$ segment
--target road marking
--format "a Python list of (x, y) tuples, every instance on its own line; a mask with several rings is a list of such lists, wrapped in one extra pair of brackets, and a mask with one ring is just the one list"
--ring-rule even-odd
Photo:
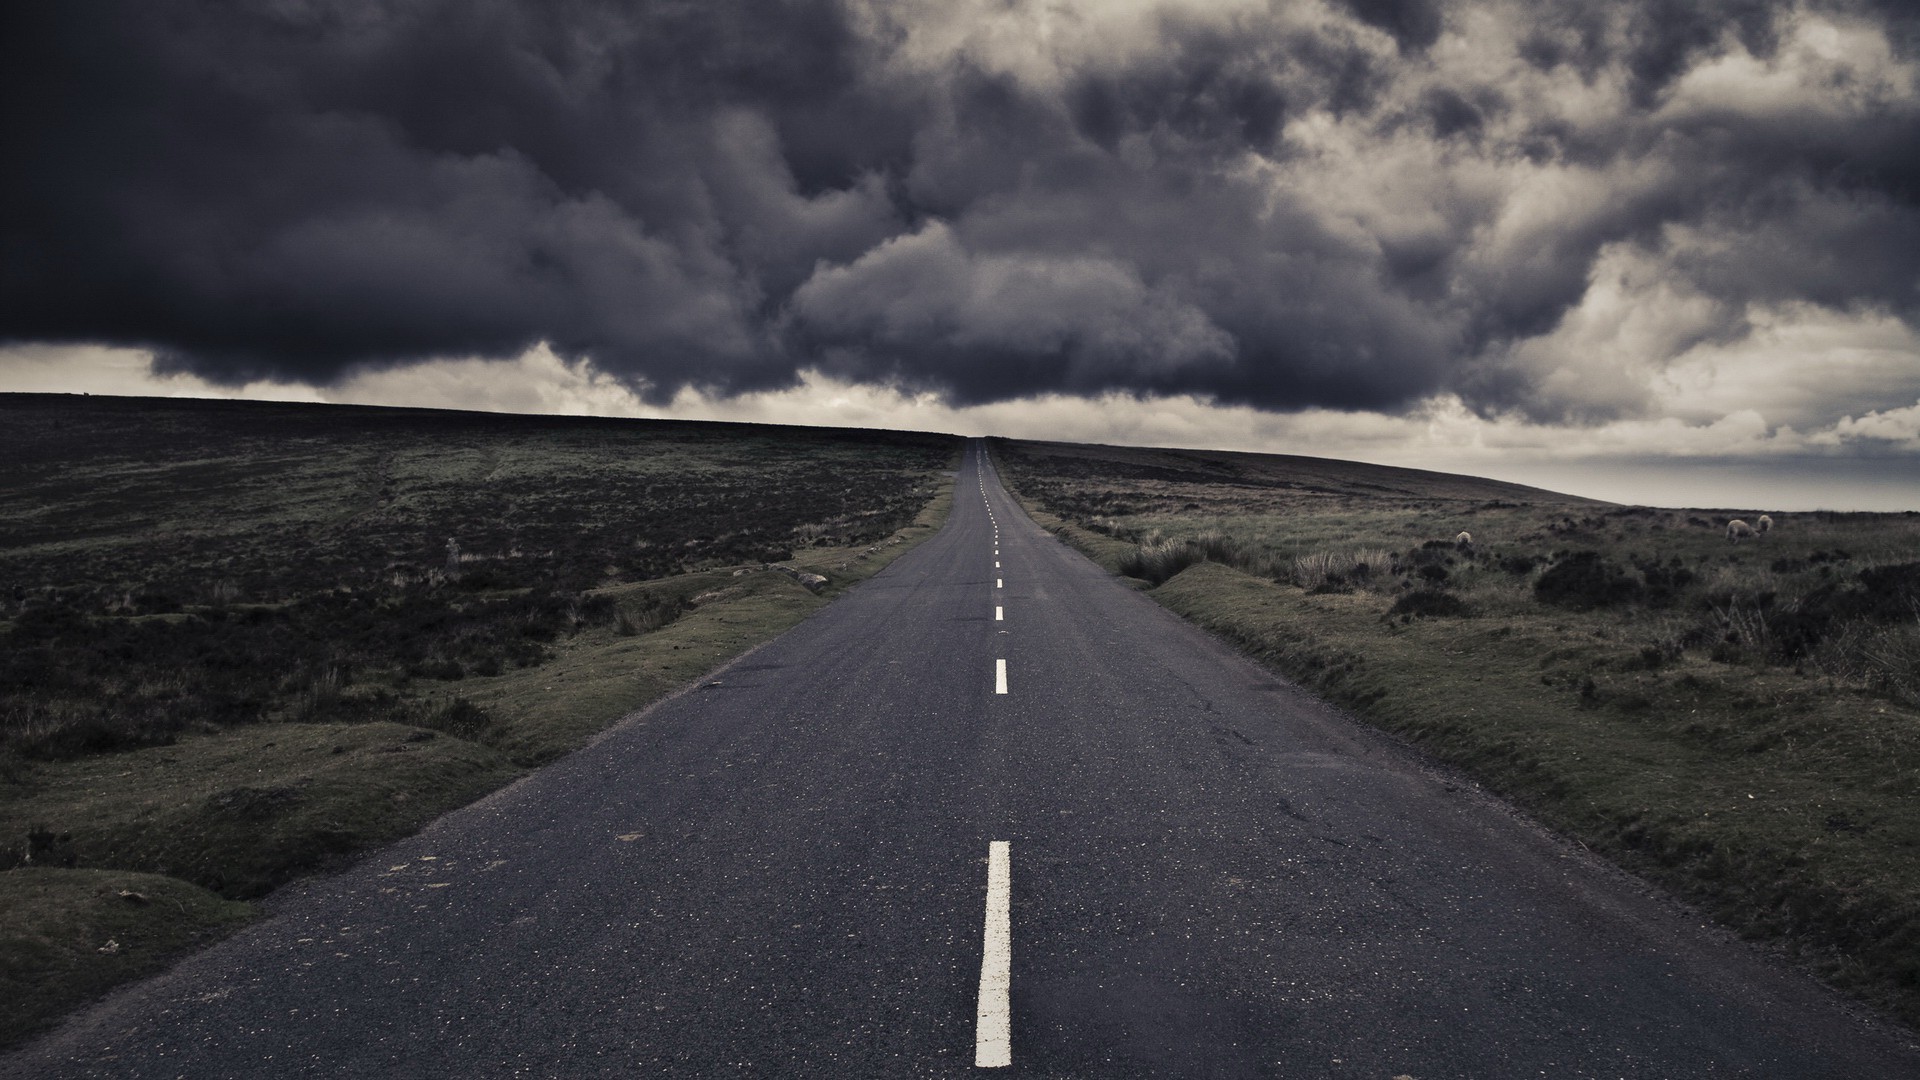
[(999, 589), (1004, 587), (1002, 578), (996, 578), (996, 588)]
[(983, 953), (977, 1010), (976, 1067), (1003, 1067), (1011, 1064), (1010, 1026), (1010, 842), (994, 840), (990, 842)]
[(997, 559), (995, 562), (995, 568), (1000, 570), (1000, 563)]
[(995, 606), (995, 621), (1004, 621), (1003, 607), (1001, 606)]
[(1006, 659), (996, 659), (996, 683), (995, 694), (1004, 695), (1008, 693), (1006, 668)]

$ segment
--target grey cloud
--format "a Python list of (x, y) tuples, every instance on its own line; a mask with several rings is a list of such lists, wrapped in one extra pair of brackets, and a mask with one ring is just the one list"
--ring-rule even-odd
[(1180, 389), (1192, 367), (1219, 367), (1232, 361), (1233, 341), (1194, 306), (1144, 284), (1130, 265), (1111, 258), (1025, 254), (979, 256), (966, 250), (948, 227), (937, 223), (879, 247), (847, 267), (824, 269), (796, 292), (792, 306), (797, 333), (835, 355), (834, 373), (938, 388), (959, 402), (972, 403), (1006, 397), (1005, 384), (1085, 393)]
[(821, 4), (657, 6), (640, 18), (613, 4), (311, 3), (268, 7), (132, 4), (110, 13), (37, 11), (8, 40), (6, 143), (31, 166), (0, 179), (7, 238), (0, 250), (0, 335), (18, 340), (89, 340), (154, 347), (164, 366), (234, 381), (263, 377), (326, 382), (352, 365), (393, 363), (447, 354), (509, 356), (543, 340), (664, 394), (690, 381), (730, 389), (782, 384), (793, 372), (767, 332), (767, 294), (750, 261), (763, 264), (775, 288), (790, 287), (818, 256), (851, 250), (828, 235), (841, 226), (866, 243), (883, 233), (844, 194), (806, 200), (787, 161), (773, 175), (739, 180), (740, 170), (764, 167), (724, 116), (774, 99), (815, 175), (858, 175), (869, 147), (839, 146), (811, 116), (844, 96), (855, 44), (836, 9)]
[(1342, 0), (1344, 7), (1361, 20), (1392, 35), (1402, 50), (1417, 50), (1429, 47), (1440, 37), (1443, 21), (1441, 6), (1436, 0)]
[[(1689, 77), (1731, 56), (1794, 64), (1794, 29), (1815, 16), (1867, 28), (1892, 44), (1892, 66), (1914, 63), (1916, 20), (1897, 5), (1816, 0), (1506, 4), (1512, 37), (1460, 37), (1477, 5), (1414, 0), (1328, 0), (1327, 5), (1168, 5), (1134, 25), (1090, 7), (1056, 38), (989, 35), (936, 56), (908, 53), (922, 10), (848, 0), (745, 0), (631, 6), (606, 0), (303, 0), (256, 4), (12, 5), (1, 28), (0, 342), (94, 342), (151, 348), (162, 367), (231, 382), (265, 377), (325, 384), (351, 370), (446, 356), (510, 356), (543, 341), (660, 399), (689, 384), (723, 394), (788, 385), (808, 366), (978, 402), (1055, 393), (1187, 394), (1263, 408), (1397, 409), (1448, 391), (1482, 412), (1593, 420), (1647, 406), (1618, 385), (1583, 401), (1551, 376), (1553, 334), (1589, 294), (1608, 250), (1633, 249), (1707, 301), (1716, 321), (1675, 342), (1738, 339), (1754, 306), (1800, 303), (1920, 319), (1920, 108), (1890, 73), (1838, 66), (1800, 91), (1825, 110), (1689, 103)], [(1041, 7), (1014, 2), (995, 17), (1041, 19)]]

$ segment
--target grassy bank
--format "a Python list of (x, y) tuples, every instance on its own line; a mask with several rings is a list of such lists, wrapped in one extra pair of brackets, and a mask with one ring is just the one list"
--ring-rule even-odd
[(1689, 900), (1725, 924), (1793, 952), (1824, 976), (1912, 1022), (1920, 1022), (1920, 560), (1920, 515), (1775, 513), (1769, 535), (1731, 545), (1724, 530), (1730, 517), (1756, 520), (1760, 510), (1676, 511), (1610, 506), (1458, 477), (1435, 484), (1416, 474), (1342, 464), (1333, 478), (1303, 459), (1236, 462), (1214, 455), (1115, 450), (1115, 469), (1102, 472), (1097, 449), (1011, 443), (998, 447), (1010, 475), (1052, 529), (1168, 607), (1524, 806), (1546, 823)]
[(938, 529), (950, 505), (955, 441), (945, 437), (215, 403), (167, 403), (1, 397), (6, 446), (31, 466), (0, 495), (0, 607), (0, 866), (0, 989), (0, 1041), (14, 1042), (83, 1000), (241, 924), (255, 899), (281, 883), (395, 839), (585, 742), (617, 720), (795, 624)]

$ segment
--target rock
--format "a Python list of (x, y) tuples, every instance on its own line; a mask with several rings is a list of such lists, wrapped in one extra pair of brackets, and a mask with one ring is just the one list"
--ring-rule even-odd
[(765, 569), (779, 572), (788, 576), (812, 591), (817, 591), (828, 583), (828, 579), (822, 575), (800, 571), (794, 567), (777, 564), (766, 564)]

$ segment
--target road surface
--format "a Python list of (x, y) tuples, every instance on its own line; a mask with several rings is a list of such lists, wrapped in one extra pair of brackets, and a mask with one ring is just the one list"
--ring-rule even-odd
[(939, 534), (796, 629), (619, 727), (601, 741), (340, 874), (284, 889), (261, 925), (100, 1003), (0, 1065), (5, 1075), (135, 1077), (1417, 1077), (1834, 1077), (1920, 1077), (1920, 1058), (1901, 1034), (1857, 1017), (1812, 983), (1754, 954), (1192, 629), (1037, 529), (1006, 495), (975, 443), (966, 454), (951, 520)]

